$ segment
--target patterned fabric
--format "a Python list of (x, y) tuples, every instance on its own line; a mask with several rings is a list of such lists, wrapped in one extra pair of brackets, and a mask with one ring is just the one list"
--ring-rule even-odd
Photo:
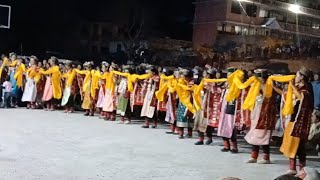
[(147, 84), (147, 90), (146, 95), (144, 99), (144, 101), (141, 112), (141, 117), (144, 117), (153, 118), (154, 116), (157, 105), (157, 99), (155, 95), (155, 92), (158, 90), (159, 86), (159, 76), (154, 76), (151, 78), (146, 80)]
[(208, 119), (208, 125), (212, 127), (218, 127), (219, 120), (221, 111), (221, 107), (223, 98), (222, 98), (224, 93), (224, 89), (223, 89), (219, 86), (216, 85), (212, 87), (212, 90), (207, 90), (206, 103), (204, 107), (204, 118)]
[(176, 100), (175, 96), (176, 97), (175, 93), (168, 93), (168, 97), (166, 105), (166, 114), (165, 121), (169, 123), (174, 124), (174, 123), (176, 120)]
[[(188, 110), (186, 106), (184, 106), (180, 101), (179, 103), (177, 113), (177, 127), (192, 128), (194, 127), (193, 113)], [(194, 85), (194, 81), (189, 81), (188, 84), (190, 86)], [(192, 103), (193, 101), (192, 97), (188, 97), (190, 98), (190, 102)]]
[(186, 106), (184, 106), (180, 101), (179, 103), (177, 113), (177, 127), (184, 127), (188, 128), (189, 127), (193, 127), (193, 119), (192, 121), (193, 114), (189, 111), (188, 111)]
[(244, 130), (245, 127), (250, 127), (251, 123), (250, 116), (250, 111), (248, 110), (243, 110), (242, 107), (243, 104), (246, 97), (247, 97), (248, 89), (243, 89), (245, 90), (242, 90), (240, 95), (237, 100), (236, 114), (235, 125), (236, 128), (241, 131)]
[(142, 106), (144, 101), (145, 95), (147, 90), (146, 87), (141, 85), (141, 82), (136, 82), (134, 85), (134, 89), (133, 93), (131, 93), (130, 97), (131, 109), (133, 112), (133, 106)]
[[(263, 129), (270, 130), (274, 130), (276, 122), (277, 122), (276, 113), (277, 115), (277, 109), (275, 105), (276, 103), (276, 93), (274, 92), (270, 98), (264, 98), (261, 109), (261, 111), (256, 129)], [(262, 95), (262, 92), (261, 93)]]
[(157, 108), (158, 111), (165, 112), (167, 111), (167, 106), (168, 96), (163, 97), (165, 98), (164, 101), (160, 102), (161, 101), (158, 101)]
[(308, 138), (311, 122), (310, 123), (312, 113), (313, 111), (312, 101), (312, 97), (309, 90), (306, 86), (303, 87), (298, 90), (303, 94), (303, 96), (302, 100), (298, 101), (297, 102), (294, 108), (294, 113), (293, 113), (291, 121), (294, 121), (294, 127), (291, 134), (294, 137), (298, 137), (302, 139), (306, 139)]
[(83, 90), (83, 86), (84, 78), (83, 77), (85, 76), (78, 74), (76, 76), (77, 84), (76, 88), (76, 92), (79, 92), (80, 96), (81, 94), (81, 99), (83, 99), (84, 94)]

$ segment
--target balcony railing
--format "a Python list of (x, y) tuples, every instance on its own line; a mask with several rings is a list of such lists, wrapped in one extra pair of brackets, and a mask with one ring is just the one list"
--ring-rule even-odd
[[(315, 9), (308, 8), (306, 7), (300, 6), (300, 11), (305, 14), (316, 16), (319, 16), (320, 18), (320, 11)], [(279, 7), (283, 9), (289, 10), (288, 9), (292, 4), (287, 3), (279, 1), (274, 1), (273, 4), (274, 6)]]
[[(244, 0), (244, 2), (254, 3), (258, 4), (265, 5), (269, 6), (274, 9), (281, 9), (288, 10), (290, 6), (292, 4), (280, 1), (272, 0)], [(300, 11), (304, 14), (317, 17), (320, 18), (320, 11), (316, 9), (309, 8), (301, 6), (300, 7)]]
[(318, 29), (310, 28), (312, 27), (301, 26), (297, 25), (299, 26), (293, 24), (283, 23), (279, 22), (279, 24), (284, 28), (282, 29), (292, 32), (297, 33), (301, 32), (299, 33), (309, 34), (313, 35), (320, 36), (320, 30)]

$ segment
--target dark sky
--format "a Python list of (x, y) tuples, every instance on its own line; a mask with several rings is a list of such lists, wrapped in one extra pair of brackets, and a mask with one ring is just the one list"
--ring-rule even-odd
[(146, 18), (145, 32), (147, 36), (153, 32), (158, 31), (157, 35), (165, 37), (165, 36), (177, 39), (192, 40), (192, 23), (194, 8), (192, 4), (193, 0), (94, 0), (88, 1), (66, 0), (0, 0), (0, 4), (12, 5), (12, 21), (10, 30), (0, 30), (0, 50), (10, 51), (19, 50), (22, 42), (24, 51), (30, 53), (36, 53), (36, 51), (43, 51), (46, 49), (60, 49), (56, 46), (63, 46), (65, 42), (72, 34), (76, 27), (80, 22), (101, 21), (111, 22), (115, 24), (127, 23), (130, 15), (134, 9), (142, 12)]

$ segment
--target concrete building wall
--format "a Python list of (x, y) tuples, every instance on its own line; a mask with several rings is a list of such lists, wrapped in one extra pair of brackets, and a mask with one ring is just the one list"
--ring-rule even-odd
[(203, 46), (212, 47), (215, 41), (218, 30), (217, 32), (218, 23), (216, 22), (222, 21), (226, 21), (227, 7), (227, 1), (225, 0), (217, 0), (213, 1), (201, 0), (197, 0), (195, 3), (194, 28), (193, 26), (193, 47), (196, 48), (200, 46)]

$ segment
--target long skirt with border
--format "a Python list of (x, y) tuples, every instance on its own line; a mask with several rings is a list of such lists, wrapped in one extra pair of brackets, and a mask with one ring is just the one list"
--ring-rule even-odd
[(245, 139), (249, 144), (254, 145), (260, 146), (261, 145), (268, 145), (270, 144), (271, 134), (272, 133), (271, 130), (261, 129), (256, 129), (259, 119), (262, 107), (263, 101), (264, 100), (260, 101), (262, 102), (256, 101), (255, 106), (252, 112), (251, 113), (251, 124), (250, 129), (246, 136), (245, 135)]
[(177, 113), (177, 127), (186, 128), (192, 128), (194, 124), (192, 117), (193, 116), (191, 112), (189, 112), (186, 106), (184, 106), (180, 101), (179, 103)]
[(140, 84), (139, 82), (136, 82), (134, 86), (134, 90), (130, 95), (130, 107), (132, 112), (134, 111), (134, 107), (137, 106), (138, 106), (142, 107), (144, 102), (144, 100), (146, 93), (146, 88), (143, 88)]
[(35, 81), (33, 80), (35, 79), (28, 78), (26, 83), (25, 86), (23, 94), (21, 101), (24, 102), (35, 102), (37, 94), (37, 90)]
[[(232, 137), (232, 135), (235, 125), (235, 118), (236, 116), (231, 114), (227, 114), (226, 111), (227, 103), (225, 99), (222, 104), (222, 108), (221, 110), (219, 122), (218, 127), (217, 135), (221, 137), (230, 138)], [(237, 108), (237, 105), (236, 106)]]
[(122, 95), (121, 94), (118, 98), (117, 113), (118, 115), (125, 116), (126, 114), (129, 101), (129, 98), (126, 98)]
[(201, 106), (204, 107), (203, 109), (197, 111), (195, 115), (194, 124), (194, 128), (192, 129), (200, 132), (204, 132), (202, 133), (206, 132), (208, 125), (208, 118), (205, 118), (205, 112), (204, 108), (205, 108), (207, 100), (208, 93), (207, 95), (207, 93), (203, 93), (205, 94), (201, 97)]
[(157, 104), (155, 94), (155, 87), (153, 84), (153, 86), (148, 88), (146, 95), (144, 99), (144, 101), (141, 112), (141, 117), (153, 118), (155, 114)]
[(99, 90), (98, 98), (97, 102), (97, 106), (96, 104), (97, 108), (103, 108), (104, 97), (105, 95), (103, 88), (105, 88), (101, 86)]
[(51, 100), (53, 97), (53, 89), (51, 81), (51, 77), (47, 77), (46, 80), (45, 86), (42, 98), (42, 100), (46, 102)]
[(166, 105), (166, 114), (165, 121), (171, 124), (175, 124), (174, 123), (176, 120), (176, 106), (174, 94), (170, 93), (168, 93), (168, 99)]
[(103, 104), (103, 111), (108, 112), (112, 112), (114, 111), (116, 107), (114, 101), (114, 96), (113, 98), (114, 94), (109, 90), (107, 89), (106, 88), (105, 93)]

